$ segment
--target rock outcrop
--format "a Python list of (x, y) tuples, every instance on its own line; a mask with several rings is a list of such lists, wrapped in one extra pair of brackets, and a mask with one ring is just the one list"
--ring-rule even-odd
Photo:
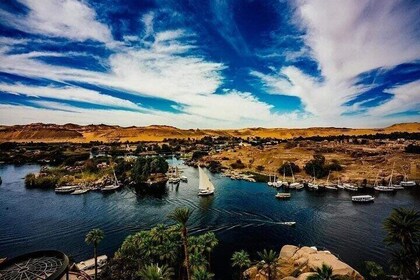
[[(356, 280), (364, 280), (364, 278), (354, 269), (347, 264), (338, 259), (335, 255), (328, 251), (321, 251), (314, 247), (299, 247), (291, 245), (285, 245), (281, 250), (278, 258), (276, 272), (272, 278), (278, 280), (306, 280), (308, 276), (314, 274), (314, 271), (324, 263), (332, 267), (333, 275), (338, 275), (343, 276), (343, 279)], [(268, 280), (266, 267), (259, 268), (254, 266), (245, 271), (245, 276), (252, 280)]]

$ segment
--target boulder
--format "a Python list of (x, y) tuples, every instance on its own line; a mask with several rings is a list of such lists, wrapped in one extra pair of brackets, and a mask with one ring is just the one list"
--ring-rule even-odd
[(311, 272), (308, 272), (300, 274), (298, 278), (296, 279), (299, 280), (305, 280), (310, 276), (316, 274), (316, 273)]
[(279, 258), (282, 259), (280, 258), (290, 259), (296, 252), (299, 248), (299, 247), (292, 245), (286, 245), (284, 246), (283, 246), (280, 252)]

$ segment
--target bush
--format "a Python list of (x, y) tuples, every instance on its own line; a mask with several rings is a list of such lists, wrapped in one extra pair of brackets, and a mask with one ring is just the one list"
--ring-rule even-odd
[(208, 154), (208, 152), (202, 151), (194, 151), (192, 156), (192, 160), (196, 161), (197, 160), (201, 159), (203, 156), (207, 156)]
[(167, 162), (166, 161), (163, 157), (158, 157), (150, 158), (138, 157), (134, 165), (132, 170), (132, 174), (134, 181), (138, 184), (145, 182), (149, 177), (152, 173), (165, 173), (167, 172), (169, 167)]
[(239, 158), (237, 161), (231, 164), (231, 167), (234, 169), (241, 169), (245, 168), (245, 166)]
[(53, 175), (39, 176), (35, 176), (35, 174), (31, 173), (29, 173), (25, 178), (25, 186), (29, 188), (55, 188), (58, 181), (58, 177)]
[(299, 166), (292, 162), (293, 163), (288, 162), (284, 162), (279, 168), (277, 173), (284, 174), (287, 176), (292, 176), (292, 170), (294, 174), (300, 172), (300, 170)]
[(420, 146), (415, 145), (411, 144), (409, 144), (409, 145), (405, 147), (405, 152), (408, 153), (420, 154)]
[(265, 167), (261, 165), (258, 165), (256, 168), (257, 171), (261, 172), (265, 170)]
[(341, 171), (343, 169), (341, 165), (340, 165), (338, 161), (339, 160), (333, 159), (331, 163), (327, 166), (327, 169), (330, 171)]
[(213, 173), (220, 172), (222, 168), (222, 166), (220, 162), (216, 161), (210, 161), (207, 167), (209, 171)]

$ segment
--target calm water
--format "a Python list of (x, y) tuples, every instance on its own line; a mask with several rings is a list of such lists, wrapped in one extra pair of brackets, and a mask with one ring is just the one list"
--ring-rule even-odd
[[(215, 197), (197, 198), (198, 170), (190, 167), (180, 166), (189, 180), (188, 184), (182, 182), (178, 189), (169, 187), (167, 193), (161, 198), (138, 196), (128, 189), (106, 195), (94, 192), (79, 196), (65, 195), (58, 195), (53, 192), (25, 188), (23, 177), (30, 172), (38, 172), (39, 166), (33, 165), (17, 166), (3, 165), (0, 170), (3, 183), (0, 187), (0, 257), (10, 257), (30, 251), (42, 249), (57, 249), (65, 252), (79, 261), (91, 257), (91, 248), (85, 245), (84, 240), (85, 233), (93, 228), (102, 228), (105, 232), (106, 236), (100, 247), (100, 252), (111, 256), (123, 241), (126, 236), (139, 230), (148, 229), (159, 223), (170, 224), (167, 215), (177, 206), (186, 206), (194, 209), (189, 232), (196, 233), (209, 230), (214, 231), (219, 239), (220, 243), (213, 257), (217, 279), (232, 279), (222, 275), (230, 273), (230, 258), (233, 251), (246, 248), (254, 258), (258, 249), (269, 248), (279, 251), (283, 244), (291, 244), (324, 247), (337, 254), (345, 261), (360, 270), (363, 260), (374, 260), (385, 265), (389, 254), (382, 242), (385, 234), (382, 228), (382, 221), (389, 215), (392, 208), (401, 206), (420, 208), (420, 197), (419, 192), (404, 190), (394, 194), (377, 194), (374, 204), (353, 204), (350, 200), (351, 194), (345, 191), (316, 193), (304, 190), (292, 192), (292, 199), (288, 201), (279, 201), (274, 198), (275, 190), (265, 184), (231, 180), (219, 175), (209, 175), (217, 188)], [(297, 221), (296, 227), (288, 227), (278, 223), (284, 221)]]

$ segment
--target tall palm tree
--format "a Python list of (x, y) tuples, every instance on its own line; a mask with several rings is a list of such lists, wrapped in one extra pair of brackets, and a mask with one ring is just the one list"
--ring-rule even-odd
[(174, 275), (172, 268), (168, 267), (169, 266), (164, 265), (160, 267), (158, 265), (152, 264), (151, 265), (147, 265), (142, 269), (138, 272), (138, 276), (142, 279), (145, 280), (170, 280)]
[(234, 252), (231, 259), (232, 263), (232, 267), (238, 267), (239, 269), (240, 275), (240, 279), (244, 279), (243, 278), (244, 269), (250, 267), (251, 263), (249, 256), (249, 255), (246, 251), (242, 250), (240, 251)]
[(268, 251), (265, 249), (264, 248), (263, 252), (258, 252), (259, 257), (261, 258), (262, 264), (263, 264), (267, 265), (267, 269), (268, 279), (269, 280), (273, 279), (271, 278), (273, 270), (276, 271), (278, 258), (277, 259), (277, 254), (276, 252), (272, 250)]
[(205, 256), (202, 253), (202, 252), (195, 251), (191, 253), (189, 257), (190, 257), (190, 265), (191, 269), (194, 273), (195, 270), (203, 269), (205, 270), (208, 264), (208, 263)]
[(317, 273), (313, 275), (312, 275), (307, 278), (307, 280), (336, 280), (340, 279), (339, 276), (333, 275), (333, 271), (332, 267), (324, 263), (323, 263), (321, 267), (317, 267), (315, 271), (313, 271)]
[(185, 263), (187, 274), (187, 280), (191, 280), (190, 265), (189, 259), (188, 242), (188, 235), (187, 224), (192, 212), (189, 208), (183, 207), (179, 207), (174, 210), (168, 217), (173, 220), (177, 222), (181, 225), (181, 232), (184, 250), (185, 259)]
[(391, 261), (391, 268), (402, 276), (407, 279), (414, 279), (420, 276), (420, 212), (413, 209), (397, 208), (392, 211), (390, 216), (384, 221), (384, 227), (387, 232), (387, 235), (384, 241), (391, 246), (400, 246), (399, 251), (394, 251)]
[(194, 270), (192, 277), (193, 280), (212, 280), (214, 276), (214, 274), (207, 271), (206, 269), (202, 268), (200, 269)]
[(94, 229), (90, 231), (86, 234), (85, 241), (88, 245), (93, 244), (94, 248), (95, 270), (95, 279), (97, 279), (97, 247), (99, 243), (103, 240), (104, 236), (104, 232), (100, 229)]

